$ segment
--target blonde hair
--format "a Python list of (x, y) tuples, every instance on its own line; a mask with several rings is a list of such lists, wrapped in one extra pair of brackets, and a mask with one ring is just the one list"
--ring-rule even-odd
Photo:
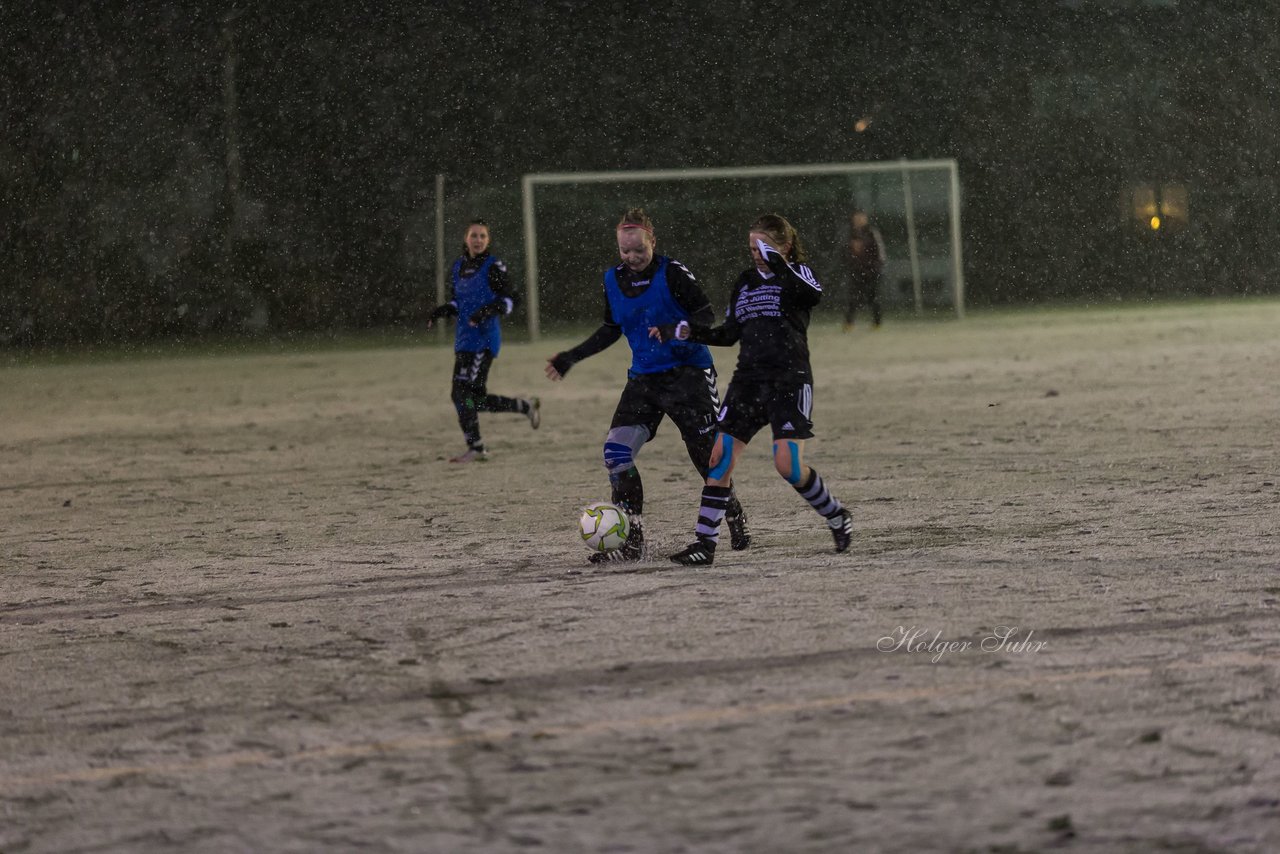
[(656, 243), (652, 221), (643, 208), (638, 207), (628, 209), (623, 215), (617, 226), (617, 230), (628, 229), (640, 229), (648, 235), (648, 240), (652, 243)]
[(792, 245), (786, 255), (787, 260), (793, 262), (803, 262), (806, 256), (798, 232), (786, 218), (777, 214), (767, 214), (760, 216), (752, 225), (749, 231), (763, 233), (770, 237), (773, 243), (780, 247), (788, 243)]

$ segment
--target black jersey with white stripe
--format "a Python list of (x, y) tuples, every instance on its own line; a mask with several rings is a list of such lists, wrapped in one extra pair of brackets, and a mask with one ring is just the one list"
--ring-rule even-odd
[(768, 256), (771, 271), (765, 274), (753, 267), (740, 274), (732, 290), (724, 324), (713, 329), (695, 327), (692, 331), (692, 341), (724, 346), (741, 343), (734, 379), (782, 380), (813, 383), (807, 337), (811, 309), (821, 300), (822, 288), (811, 269), (804, 264), (787, 262), (774, 252)]

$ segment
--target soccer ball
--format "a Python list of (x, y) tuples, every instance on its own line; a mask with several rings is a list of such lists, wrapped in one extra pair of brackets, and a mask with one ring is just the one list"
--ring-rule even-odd
[(580, 531), (583, 540), (591, 551), (604, 552), (612, 551), (624, 545), (630, 531), (629, 518), (623, 509), (611, 503), (605, 502), (597, 502), (584, 507), (580, 519)]

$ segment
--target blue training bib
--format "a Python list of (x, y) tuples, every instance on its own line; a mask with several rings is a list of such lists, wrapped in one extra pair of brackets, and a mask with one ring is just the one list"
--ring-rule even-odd
[(472, 313), (498, 299), (489, 282), (489, 272), (496, 259), (491, 255), (471, 276), (461, 275), (464, 258), (455, 260), (451, 273), (458, 313), (455, 340), (455, 352), (477, 352), (488, 349), (495, 358), (501, 346), (500, 321), (498, 316), (492, 317), (475, 327), (469, 324), (468, 319)]
[(666, 273), (669, 259), (659, 255), (657, 269), (646, 288), (635, 296), (628, 297), (623, 294), (617, 279), (616, 268), (611, 268), (605, 272), (604, 283), (606, 294), (614, 321), (619, 324), (630, 345), (633, 356), (629, 376), (658, 373), (682, 366), (691, 366), (703, 369), (712, 367), (712, 358), (707, 345), (676, 341), (660, 342), (649, 336), (649, 327), (672, 325), (690, 318), (675, 300), (668, 286)]

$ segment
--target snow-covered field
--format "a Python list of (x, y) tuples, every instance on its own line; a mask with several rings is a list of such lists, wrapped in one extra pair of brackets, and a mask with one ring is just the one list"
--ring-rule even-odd
[[(757, 543), (702, 570), (677, 569), (663, 558), (689, 541), (700, 485), (670, 424), (640, 455), (653, 557), (628, 571), (587, 569), (574, 529), (578, 506), (609, 497), (599, 448), (626, 369), (624, 343), (549, 384), (541, 366), (568, 338), (506, 346), (491, 375), (493, 392), (543, 396), (542, 430), (515, 416), (481, 416), (493, 459), (463, 467), (445, 461), (463, 447), (449, 399), (447, 346), (11, 365), (0, 378), (0, 851), (549, 851), (1117, 851), (1280, 851), (1280, 488), (1280, 302), (1245, 302), (973, 314), (967, 321), (897, 322), (843, 336), (828, 318), (813, 328), (817, 433), (807, 457), (854, 512), (860, 531), (851, 552), (837, 556), (819, 519), (773, 471), (763, 434), (748, 450), (737, 479)], [(723, 389), (736, 353), (717, 350)]]

